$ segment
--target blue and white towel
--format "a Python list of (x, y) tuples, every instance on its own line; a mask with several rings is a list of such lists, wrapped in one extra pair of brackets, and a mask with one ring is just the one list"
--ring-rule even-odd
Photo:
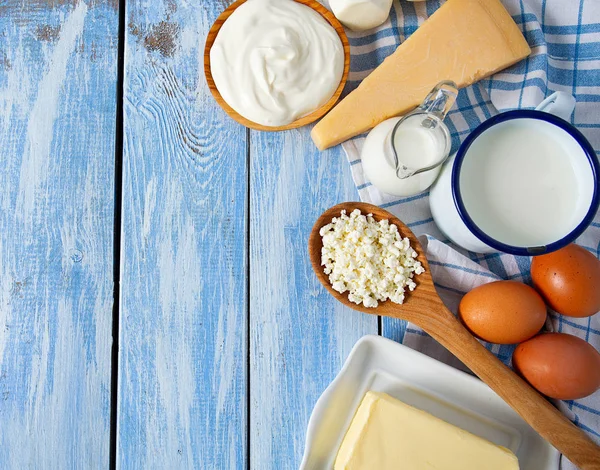
[[(600, 154), (600, 1), (546, 0), (501, 0), (522, 30), (532, 50), (530, 57), (488, 79), (460, 91), (457, 102), (446, 121), (452, 134), (454, 152), (465, 137), (483, 121), (500, 111), (518, 108), (533, 108), (554, 91), (564, 91), (574, 95), (578, 103), (570, 120), (590, 141), (596, 152)], [(512, 279), (530, 283), (530, 258), (496, 254), (480, 255), (451, 247), (431, 218), (427, 193), (403, 199), (379, 193), (364, 177), (360, 157), (364, 135), (343, 143), (361, 199), (384, 207), (399, 217), (425, 242), (434, 280), (447, 306), (455, 312), (462, 295), (474, 287), (498, 279)], [(433, 0), (413, 3), (405, 0), (394, 0), (390, 18), (379, 29), (360, 33), (348, 32), (352, 55), (349, 83), (352, 89), (403, 42), (430, 15), (444, 2)], [(600, 444), (600, 391), (586, 399), (556, 403), (564, 413)], [(551, 312), (547, 326), (549, 330), (574, 334), (584, 339), (600, 351), (600, 315), (581, 319), (560, 316)], [(397, 335), (403, 343), (446, 362), (462, 366), (438, 344), (413, 325), (408, 325), (404, 334)], [(596, 215), (593, 225), (576, 241), (600, 258), (600, 216)], [(487, 345), (508, 365), (514, 348), (510, 346)], [(563, 459), (561, 469), (575, 468), (567, 460)]]

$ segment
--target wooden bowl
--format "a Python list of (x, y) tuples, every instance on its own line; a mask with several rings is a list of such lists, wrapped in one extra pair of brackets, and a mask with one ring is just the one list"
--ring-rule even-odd
[(209, 31), (204, 48), (204, 70), (207, 83), (211, 93), (217, 102), (229, 116), (239, 123), (249, 128), (265, 131), (279, 131), (297, 128), (313, 122), (325, 115), (337, 102), (346, 83), (350, 64), (350, 46), (343, 27), (331, 12), (316, 0), (293, 0), (313, 9), (323, 17), (336, 31), (342, 43), (344, 52), (344, 66), (342, 78), (338, 87), (327, 103), (311, 113), (289, 124), (282, 126), (265, 126), (246, 119), (230, 107), (221, 96), (214, 82), (211, 71), (210, 58), (210, 50), (223, 24), (235, 10), (248, 0), (237, 0), (221, 13)]

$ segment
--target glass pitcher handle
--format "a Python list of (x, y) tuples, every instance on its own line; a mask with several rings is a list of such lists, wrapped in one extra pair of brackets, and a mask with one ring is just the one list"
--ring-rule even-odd
[(455, 102), (458, 94), (458, 88), (455, 82), (447, 80), (438, 83), (426, 97), (423, 102), (419, 107), (419, 109), (428, 114), (432, 114), (441, 120), (443, 120)]

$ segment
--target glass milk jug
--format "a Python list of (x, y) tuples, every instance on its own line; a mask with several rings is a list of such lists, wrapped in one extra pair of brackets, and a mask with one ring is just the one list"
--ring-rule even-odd
[(381, 123), (370, 132), (365, 141), (361, 154), (362, 166), (368, 180), (381, 191), (392, 195), (405, 197), (417, 194), (426, 190), (434, 183), (443, 163), (448, 157), (451, 145), (450, 133), (443, 120), (454, 103), (458, 92), (456, 84), (450, 81), (444, 81), (437, 84), (418, 108), (403, 117), (391, 118)]

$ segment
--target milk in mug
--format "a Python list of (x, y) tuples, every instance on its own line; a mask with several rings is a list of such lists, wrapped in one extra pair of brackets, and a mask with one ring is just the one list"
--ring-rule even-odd
[(503, 112), (484, 121), (466, 138), (455, 155), (445, 165), (431, 190), (429, 199), (432, 216), (438, 227), (451, 241), (468, 250), (478, 253), (501, 252), (524, 256), (539, 255), (557, 250), (576, 240), (590, 224), (600, 205), (600, 163), (591, 144), (569, 121), (576, 104), (575, 98), (564, 92), (555, 92), (542, 101), (534, 110), (515, 110)]
[(475, 139), (465, 154), (459, 176), (459, 191), (467, 213), (477, 227), (488, 236), (502, 243), (513, 246), (528, 247), (544, 246), (560, 239), (574, 230), (584, 217), (590, 206), (594, 184), (588, 158), (577, 141), (566, 132), (546, 121), (525, 118), (508, 120), (492, 126)]

